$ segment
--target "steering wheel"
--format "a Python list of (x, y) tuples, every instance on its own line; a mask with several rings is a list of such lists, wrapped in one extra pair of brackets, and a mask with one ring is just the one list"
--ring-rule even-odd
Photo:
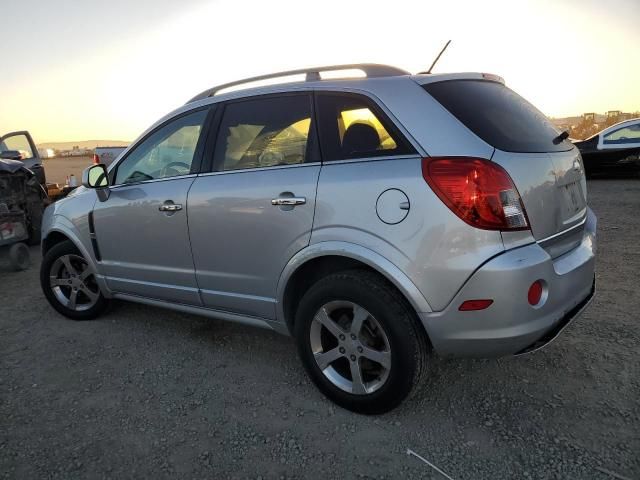
[[(173, 170), (175, 173), (175, 175), (182, 175), (188, 173), (190, 170), (190, 165), (183, 162), (174, 161), (164, 166), (161, 170), (160, 174), (160, 178), (161, 178), (173, 175), (169, 175), (169, 170)], [(181, 172), (174, 167), (184, 168), (187, 171), (184, 173), (179, 173)]]

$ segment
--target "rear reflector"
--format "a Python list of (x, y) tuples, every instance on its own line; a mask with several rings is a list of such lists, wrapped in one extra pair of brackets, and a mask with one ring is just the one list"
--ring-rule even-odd
[(477, 300), (468, 300), (463, 302), (459, 307), (459, 311), (467, 311), (482, 310), (488, 308), (494, 301), (490, 299), (479, 299)]
[(528, 301), (530, 305), (534, 306), (539, 304), (542, 297), (543, 291), (543, 285), (541, 281), (537, 279), (530, 287), (528, 293)]
[(519, 194), (508, 173), (496, 163), (483, 159), (467, 157), (432, 157), (422, 159), (422, 172), (425, 180), (440, 199), (460, 218), (473, 227), (489, 230), (527, 230), (529, 226), (524, 207)]

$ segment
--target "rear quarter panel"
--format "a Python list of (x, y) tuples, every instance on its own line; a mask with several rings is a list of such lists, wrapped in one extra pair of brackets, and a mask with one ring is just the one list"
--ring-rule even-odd
[[(472, 228), (452, 213), (429, 188), (422, 176), (420, 156), (419, 157), (337, 162), (325, 164), (321, 170), (317, 196), (316, 211), (311, 243), (339, 241), (360, 245), (381, 255), (403, 271), (421, 292), (433, 310), (438, 311), (445, 307), (468, 278), (483, 262), (504, 250), (500, 233)], [(410, 208), (406, 218), (400, 223), (392, 225), (381, 222), (376, 211), (376, 202), (381, 193), (391, 188), (402, 190), (409, 198)]]

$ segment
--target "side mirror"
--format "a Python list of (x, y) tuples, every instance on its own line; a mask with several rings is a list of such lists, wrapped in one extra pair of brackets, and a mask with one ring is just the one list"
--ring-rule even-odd
[(103, 164), (95, 164), (83, 170), (82, 179), (82, 185), (86, 188), (96, 189), (96, 191), (98, 198), (101, 202), (107, 201), (110, 195), (110, 190), (108, 187), (108, 174), (106, 166)]
[(82, 185), (86, 188), (92, 188), (94, 189), (108, 187), (108, 174), (106, 166), (102, 164), (95, 164), (83, 170), (82, 179)]
[(13, 160), (22, 160), (22, 155), (20, 151), (14, 150), (8, 150), (0, 152), (0, 159)]

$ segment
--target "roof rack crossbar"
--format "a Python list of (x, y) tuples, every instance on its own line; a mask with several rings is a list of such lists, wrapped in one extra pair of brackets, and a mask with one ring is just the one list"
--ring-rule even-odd
[(300, 69), (281, 72), (253, 77), (231, 82), (213, 87), (202, 92), (187, 102), (190, 103), (213, 96), (218, 92), (225, 89), (244, 84), (270, 79), (295, 75), (306, 74), (305, 81), (316, 81), (321, 80), (320, 72), (347, 70), (360, 70), (364, 72), (368, 78), (393, 76), (410, 75), (407, 71), (395, 67), (378, 64), (349, 64), (347, 65), (339, 65)]

